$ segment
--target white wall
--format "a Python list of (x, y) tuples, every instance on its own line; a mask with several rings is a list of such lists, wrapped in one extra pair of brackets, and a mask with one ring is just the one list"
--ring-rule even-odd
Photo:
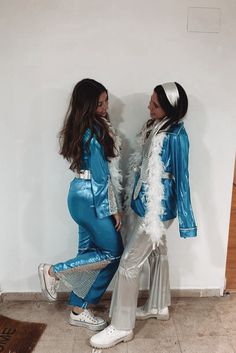
[[(189, 94), (190, 105), (186, 126), (191, 141), (190, 166), (193, 205), (198, 226), (199, 238), (184, 240), (179, 237), (176, 223), (169, 232), (168, 239), (172, 288), (223, 288), (224, 280), (235, 144), (235, 104), (236, 0), (149, 0), (145, 1), (129, 0), (110, 1), (106, 0), (0, 0), (0, 101), (1, 202), (0, 285), (3, 292), (39, 291), (37, 268), (39, 262), (54, 262), (74, 256), (76, 244), (76, 228), (67, 211), (66, 200), (68, 185), (72, 175), (68, 170), (68, 166), (57, 153), (58, 147), (56, 135), (61, 126), (72, 88), (77, 81), (85, 77), (91, 77), (101, 81), (109, 89), (111, 98), (110, 107), (111, 117), (129, 149), (137, 131), (148, 116), (147, 105), (153, 87), (158, 83), (173, 80), (180, 82)], [(221, 8), (221, 28), (219, 33), (197, 33), (187, 31), (187, 8), (197, 6)]]

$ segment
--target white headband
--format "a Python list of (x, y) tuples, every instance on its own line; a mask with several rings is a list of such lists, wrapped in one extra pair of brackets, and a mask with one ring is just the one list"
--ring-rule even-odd
[(175, 107), (177, 104), (179, 97), (179, 93), (176, 84), (173, 82), (169, 82), (161, 85), (163, 88), (168, 100), (173, 107)]

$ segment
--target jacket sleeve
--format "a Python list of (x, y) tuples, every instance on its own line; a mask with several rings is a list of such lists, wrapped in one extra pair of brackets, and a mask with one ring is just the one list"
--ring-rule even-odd
[(90, 161), (91, 181), (92, 191), (94, 199), (95, 210), (98, 218), (103, 218), (116, 213), (117, 211), (117, 206), (115, 197), (112, 185), (108, 166), (108, 162), (105, 158), (103, 148), (97, 140), (95, 136), (93, 136), (90, 143)]
[(180, 236), (185, 238), (188, 237), (193, 237), (197, 235), (197, 228), (195, 222), (192, 208), (191, 203), (189, 181), (188, 163), (189, 145), (188, 137), (185, 131), (181, 131), (178, 135), (173, 134), (171, 137), (172, 138), (171, 151), (172, 162), (173, 170), (173, 174), (175, 179), (176, 187), (177, 208), (178, 214)]

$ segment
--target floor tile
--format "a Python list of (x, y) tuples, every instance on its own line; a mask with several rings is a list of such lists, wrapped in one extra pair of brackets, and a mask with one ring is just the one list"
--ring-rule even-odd
[(162, 339), (146, 338), (139, 338), (135, 337), (132, 341), (128, 342), (128, 353), (142, 353), (146, 352), (151, 353), (149, 352), (156, 353), (181, 353), (180, 347), (178, 341), (176, 340), (172, 337), (167, 337)]
[(151, 319), (145, 320), (136, 320), (135, 331), (135, 337), (140, 338), (154, 338), (159, 337), (157, 338), (170, 337), (175, 337), (177, 340), (177, 335), (174, 323), (172, 318), (169, 319), (171, 320), (166, 321), (162, 321), (152, 318)]
[(236, 335), (233, 335), (229, 336), (229, 341), (231, 344), (233, 348), (235, 353), (236, 353)]
[(222, 303), (219, 304), (216, 309), (222, 323), (222, 325), (228, 334), (230, 333), (232, 334), (236, 334), (236, 301), (230, 301), (230, 302), (222, 304)]
[(182, 340), (180, 340), (180, 344), (182, 351), (182, 353), (235, 353), (229, 340), (227, 336), (219, 336), (213, 337), (206, 336), (202, 337), (186, 337)]
[[(23, 302), (5, 302), (0, 304), (0, 314), (19, 320), (26, 321), (32, 321), (46, 323), (47, 327), (35, 348), (34, 353), (139, 353), (147, 352), (154, 353), (236, 353), (236, 294), (219, 298), (174, 298), (170, 311), (170, 320), (166, 321), (161, 321), (154, 319), (150, 319), (142, 321), (136, 320), (135, 335), (133, 340), (127, 343), (122, 343), (110, 349), (98, 350), (93, 349), (89, 344), (89, 339), (95, 333), (86, 329), (69, 325), (68, 320), (70, 309), (65, 302), (60, 302), (50, 303), (41, 301)], [(107, 319), (110, 301), (104, 301), (95, 309), (95, 314)]]
[[(45, 339), (45, 337), (39, 341), (36, 347), (35, 348), (33, 353), (69, 353), (73, 351), (74, 344), (74, 340), (69, 338), (69, 336), (66, 340), (64, 336), (60, 337), (51, 337), (51, 339)], [(84, 351), (77, 351), (77, 353), (80, 352), (82, 353)], [(89, 352), (91, 353), (91, 349)]]
[(85, 341), (83, 341), (79, 340), (74, 342), (74, 346), (72, 352), (73, 353), (128, 353), (127, 344), (128, 343), (121, 343), (114, 347), (105, 349), (96, 349), (91, 347), (87, 338)]
[(208, 335), (212, 336), (221, 335), (226, 335), (226, 331), (222, 323), (214, 306), (210, 308), (209, 306), (199, 306), (197, 303), (195, 307), (194, 303), (186, 305), (176, 306), (173, 311), (172, 316), (176, 329), (178, 337), (190, 336), (194, 335), (201, 336)]

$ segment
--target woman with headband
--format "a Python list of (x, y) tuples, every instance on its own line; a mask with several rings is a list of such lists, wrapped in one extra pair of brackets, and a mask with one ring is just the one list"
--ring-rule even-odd
[[(111, 325), (91, 338), (90, 343), (95, 348), (107, 348), (132, 339), (134, 335), (135, 319), (142, 319), (155, 318), (161, 320), (169, 320), (169, 314), (168, 307), (171, 302), (169, 278), (169, 268), (167, 255), (166, 230), (178, 215), (180, 237), (186, 238), (198, 235), (191, 204), (189, 184), (188, 161), (189, 141), (182, 120), (187, 111), (188, 105), (187, 95), (181, 85), (175, 82), (169, 82), (155, 87), (149, 103), (150, 119), (146, 122), (138, 136), (138, 144), (139, 148), (131, 158), (131, 164), (134, 174), (132, 179), (133, 189), (128, 202), (131, 206), (129, 221), (131, 218), (130, 236), (121, 259), (114, 288), (110, 312), (111, 316)], [(137, 303), (139, 287), (139, 278), (143, 264), (148, 259), (150, 266), (150, 283), (149, 296), (144, 306), (137, 308)]]

